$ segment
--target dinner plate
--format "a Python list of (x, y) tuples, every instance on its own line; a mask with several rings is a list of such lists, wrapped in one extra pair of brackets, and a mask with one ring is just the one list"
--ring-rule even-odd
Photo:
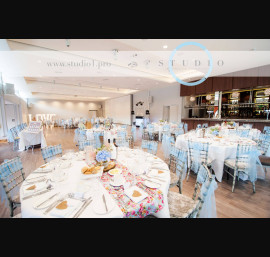
[(111, 170), (107, 173), (113, 176), (116, 174), (121, 174), (122, 172), (122, 170), (117, 168)]
[(145, 180), (144, 183), (144, 185), (148, 187), (149, 188), (156, 189), (160, 187), (160, 184), (159, 184)]
[(116, 183), (112, 180), (111, 179), (109, 184), (115, 187), (119, 187), (123, 185), (124, 183), (124, 179), (121, 179), (123, 180), (118, 183)]
[(102, 196), (103, 194), (100, 194), (99, 196), (94, 199), (91, 205), (92, 206), (92, 210), (97, 214), (102, 215), (110, 213), (113, 209), (114, 209), (115, 205), (114, 201), (111, 200), (108, 194), (104, 194), (105, 199), (106, 199), (106, 203), (108, 210), (108, 212), (106, 212), (106, 208), (104, 203), (103, 200)]
[(55, 217), (64, 218), (72, 217), (76, 212), (83, 204), (84, 203), (80, 200), (71, 198), (67, 198), (62, 201), (67, 201), (67, 206), (69, 206), (65, 209), (58, 209), (55, 207), (50, 211), (50, 215)]
[[(123, 192), (134, 202), (137, 203), (141, 201), (147, 197), (149, 195), (140, 188), (136, 186), (132, 186), (130, 187)], [(141, 195), (136, 197), (134, 196), (133, 195), (134, 191), (138, 191)]]
[(98, 173), (94, 174), (83, 174), (81, 173), (80, 175), (82, 180), (83, 179), (90, 179), (100, 177), (102, 176), (104, 167), (102, 166), (101, 165), (100, 171)]
[(166, 176), (166, 172), (162, 170), (160, 170), (164, 173), (159, 173), (159, 171), (158, 173), (159, 169), (151, 169), (148, 174), (149, 176), (164, 177)]

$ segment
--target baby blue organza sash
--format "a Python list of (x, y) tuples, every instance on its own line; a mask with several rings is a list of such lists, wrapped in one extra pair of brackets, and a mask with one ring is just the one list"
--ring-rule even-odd
[[(248, 178), (251, 182), (254, 182), (258, 179), (256, 178), (265, 179), (265, 173), (263, 169), (262, 165), (259, 159), (260, 152), (256, 149), (253, 148), (252, 150), (247, 153), (244, 154), (247, 155), (248, 155), (248, 160), (245, 167), (244, 172), (245, 173), (247, 174)], [(240, 173), (240, 177), (241, 179), (241, 175)]]
[[(203, 205), (198, 218), (215, 218), (217, 217), (216, 210), (215, 191), (218, 188), (216, 180), (215, 182), (215, 177), (216, 176), (212, 175), (212, 180), (209, 185), (209, 182), (207, 181), (203, 183), (200, 192), (200, 197), (203, 198), (203, 194), (205, 196)], [(207, 190), (208, 184), (209, 186), (209, 188)]]
[(135, 140), (136, 142), (137, 137), (136, 139), (136, 126), (132, 126), (131, 130), (134, 142)]
[(191, 166), (191, 170), (193, 170), (195, 174), (197, 174), (201, 166), (202, 160), (201, 156), (202, 144), (201, 144), (197, 142), (190, 142), (192, 149), (193, 157), (192, 155)]
[(164, 156), (166, 159), (169, 158), (171, 147), (171, 143), (170, 136), (166, 134), (163, 134), (162, 143), (162, 147), (164, 155)]

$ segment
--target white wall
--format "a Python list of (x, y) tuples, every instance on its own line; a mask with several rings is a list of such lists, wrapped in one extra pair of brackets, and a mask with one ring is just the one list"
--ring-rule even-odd
[(161, 88), (149, 90), (150, 91), (142, 91), (134, 94), (133, 97), (133, 106), (135, 113), (135, 115), (140, 116), (141, 114), (141, 107), (136, 107), (136, 103), (140, 101), (144, 102), (143, 107), (143, 116), (145, 116), (145, 112), (148, 108), (148, 95), (153, 96), (153, 102), (150, 106), (150, 121), (152, 122), (156, 122), (162, 119), (163, 113), (163, 106), (169, 106), (176, 105), (178, 109), (178, 121), (182, 120), (181, 119), (182, 107), (182, 99), (180, 96), (180, 86), (178, 83), (178, 85)]
[(102, 102), (96, 102), (76, 101), (72, 101), (66, 100), (68, 101), (58, 100), (51, 100), (47, 99), (45, 100), (33, 99), (29, 99), (29, 103), (31, 103), (34, 105), (32, 107), (28, 109), (29, 114), (35, 115), (36, 114), (56, 114), (56, 119), (66, 119), (79, 117), (83, 117), (87, 118), (90, 117), (89, 112), (90, 114), (89, 110), (98, 110), (97, 116), (102, 116), (102, 109), (97, 108), (99, 105), (103, 105)]
[(131, 125), (131, 95), (127, 95), (118, 98), (110, 99), (105, 101), (105, 116), (108, 117), (113, 118), (114, 123), (119, 123), (124, 124)]

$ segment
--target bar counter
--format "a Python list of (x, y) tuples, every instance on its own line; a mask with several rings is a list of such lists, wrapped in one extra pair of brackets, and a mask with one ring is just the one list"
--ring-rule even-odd
[(219, 119), (215, 118), (182, 118), (182, 122), (184, 122), (188, 124), (188, 130), (194, 129), (196, 128), (198, 124), (208, 123), (209, 126), (213, 126), (218, 123), (220, 123), (220, 124), (225, 121), (232, 121), (239, 122), (239, 125), (243, 125), (244, 123), (248, 123), (253, 124), (253, 128), (260, 129), (258, 130), (263, 131), (265, 125), (266, 126), (270, 126), (270, 120), (262, 119), (237, 119), (223, 118)]

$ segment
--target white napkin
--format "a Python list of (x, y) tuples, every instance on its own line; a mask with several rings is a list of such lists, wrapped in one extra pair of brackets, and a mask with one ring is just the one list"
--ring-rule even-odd
[(50, 215), (61, 218), (67, 217), (74, 213), (75, 215), (75, 210), (77, 210), (82, 206), (83, 202), (79, 200), (68, 198), (67, 199), (63, 201), (67, 201), (67, 209), (61, 210), (54, 208), (50, 213)]
[[(41, 183), (37, 183), (28, 185), (24, 185), (22, 191), (23, 189), (23, 195), (26, 196), (37, 193), (39, 191), (41, 191), (47, 187), (47, 184), (44, 182), (39, 182)], [(36, 187), (36, 188), (32, 190), (28, 190), (26, 189), (32, 186), (35, 185)]]

